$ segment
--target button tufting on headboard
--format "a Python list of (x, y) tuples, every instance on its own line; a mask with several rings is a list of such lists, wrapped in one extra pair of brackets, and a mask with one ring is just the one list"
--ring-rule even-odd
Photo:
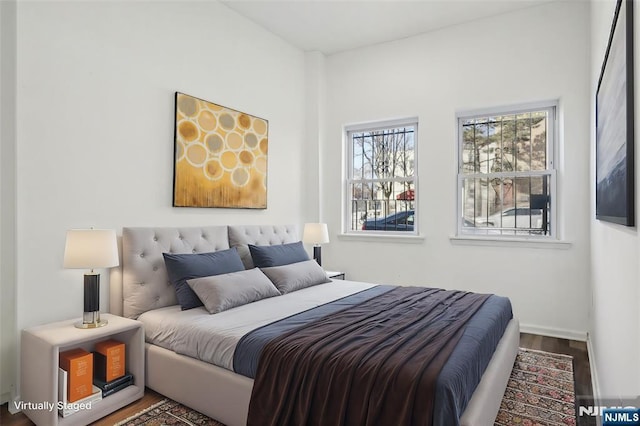
[[(136, 318), (142, 313), (148, 310), (177, 304), (175, 291), (168, 279), (164, 265), (163, 253), (200, 253), (217, 251), (229, 248), (227, 226), (211, 226), (213, 227), (157, 228), (124, 228), (122, 240), (122, 283), (123, 315), (130, 318)], [(201, 237), (208, 234), (206, 239)]]
[[(131, 318), (136, 318), (141, 314), (149, 310), (177, 304), (174, 287), (168, 279), (162, 253), (205, 253), (236, 247), (246, 268), (254, 268), (247, 244), (262, 245), (271, 245), (289, 243), (299, 241), (296, 226), (254, 226), (225, 226), (166, 228), (124, 228), (122, 239), (122, 267), (121, 271), (122, 291), (122, 311), (112, 309), (112, 312)], [(111, 282), (115, 285), (115, 279)]]
[(274, 245), (297, 242), (299, 239), (295, 225), (289, 225), (273, 226), (267, 225), (252, 225), (248, 226), (229, 226), (229, 243), (231, 247), (236, 247), (247, 270), (254, 267), (247, 244), (258, 245)]

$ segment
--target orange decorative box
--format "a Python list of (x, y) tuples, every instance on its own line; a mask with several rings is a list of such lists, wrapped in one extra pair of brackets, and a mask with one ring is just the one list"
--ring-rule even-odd
[(67, 402), (74, 402), (92, 394), (93, 368), (93, 355), (81, 348), (77, 348), (59, 353), (59, 367), (68, 372)]
[(109, 340), (100, 342), (95, 345), (95, 350), (96, 354), (94, 361), (95, 373), (95, 377), (106, 382), (112, 381), (125, 375), (125, 344), (116, 340)]

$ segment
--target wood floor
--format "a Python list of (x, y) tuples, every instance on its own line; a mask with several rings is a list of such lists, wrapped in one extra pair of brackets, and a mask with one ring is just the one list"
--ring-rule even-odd
[[(593, 397), (588, 355), (585, 343), (570, 340), (554, 338), (530, 334), (521, 333), (520, 347), (574, 356), (574, 368), (576, 395), (579, 400), (590, 402)], [(150, 389), (146, 389), (143, 398), (92, 424), (102, 426), (110, 426), (117, 422), (125, 419), (161, 400), (163, 396)], [(8, 414), (6, 403), (0, 407), (0, 424), (4, 426), (29, 426), (34, 424), (21, 412), (15, 415)], [(596, 426), (595, 419), (589, 418), (578, 418), (578, 426)]]
[[(146, 387), (144, 396), (139, 400), (126, 406), (119, 410), (91, 424), (101, 426), (112, 426), (116, 423), (125, 419), (139, 412), (163, 399), (164, 396)], [(34, 424), (24, 414), (20, 413), (11, 416), (7, 409), (7, 404), (3, 404), (0, 409), (0, 425), (5, 426), (33, 426)]]

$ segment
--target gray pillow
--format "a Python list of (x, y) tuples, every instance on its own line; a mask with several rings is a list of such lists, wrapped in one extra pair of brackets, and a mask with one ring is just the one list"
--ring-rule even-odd
[(209, 313), (213, 314), (266, 298), (280, 295), (280, 293), (267, 277), (258, 268), (253, 269), (218, 275), (187, 280), (188, 284), (197, 295), (202, 302)]
[(280, 266), (261, 268), (262, 272), (270, 279), (279, 291), (283, 294), (319, 284), (331, 282), (324, 270), (318, 264), (315, 260), (304, 261)]

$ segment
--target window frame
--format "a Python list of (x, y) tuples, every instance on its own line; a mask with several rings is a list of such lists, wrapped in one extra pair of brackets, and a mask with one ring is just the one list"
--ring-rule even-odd
[[(419, 235), (419, 220), (417, 220), (419, 207), (418, 174), (418, 147), (419, 127), (418, 116), (395, 119), (381, 120), (348, 125), (343, 127), (343, 144), (345, 156), (343, 171), (343, 188), (344, 194), (342, 198), (343, 208), (343, 235), (363, 235), (396, 237), (401, 236), (414, 237)], [(384, 181), (391, 180), (399, 182), (413, 181), (414, 199), (414, 220), (413, 231), (395, 231), (373, 230), (351, 229), (353, 198), (352, 200), (351, 185), (357, 181), (375, 182), (377, 179), (354, 179), (353, 156), (353, 141), (351, 135), (353, 133), (372, 131), (413, 126), (414, 132), (413, 163), (413, 178), (379, 179)]]
[[(557, 100), (535, 102), (462, 111), (456, 112), (456, 130), (457, 150), (456, 157), (457, 161), (456, 170), (456, 237), (464, 239), (516, 240), (531, 240), (538, 241), (558, 240), (560, 236), (558, 218), (559, 203), (557, 187), (558, 173), (556, 158), (558, 153), (559, 137), (559, 104)], [(465, 178), (535, 177), (536, 176), (550, 176), (549, 189), (550, 193), (549, 212), (549, 220), (552, 225), (548, 235), (498, 234), (475, 234), (463, 232), (463, 182)], [(480, 118), (493, 115), (514, 115), (541, 110), (546, 110), (548, 114), (546, 150), (547, 160), (547, 168), (543, 170), (483, 173), (463, 173), (463, 124), (465, 120)]]

